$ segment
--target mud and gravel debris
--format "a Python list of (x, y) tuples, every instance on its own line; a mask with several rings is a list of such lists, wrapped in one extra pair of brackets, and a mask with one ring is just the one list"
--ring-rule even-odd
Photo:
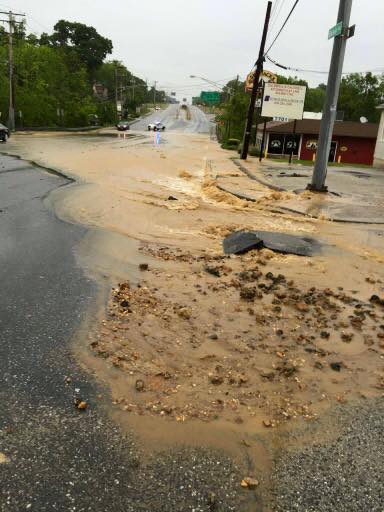
[[(194, 254), (177, 248), (146, 246), (145, 252), (178, 265), (176, 273), (151, 267), (137, 286), (124, 281), (113, 289), (107, 317), (90, 341), (90, 346), (96, 355), (104, 359), (124, 376), (128, 385), (113, 392), (113, 403), (130, 414), (163, 416), (181, 423), (191, 418), (209, 422), (221, 419), (238, 423), (236, 418), (262, 426), (264, 420), (275, 426), (300, 417), (311, 421), (327, 404), (354, 399), (367, 391), (378, 394), (381, 388), (380, 373), (382, 369), (383, 341), (377, 334), (383, 321), (380, 305), (337, 288), (303, 287), (284, 274), (272, 271), (266, 258), (263, 266), (256, 256), (229, 258), (205, 252)], [(136, 381), (145, 381), (145, 393), (134, 393)], [(340, 371), (334, 371), (333, 364), (340, 362)], [(212, 275), (206, 271), (207, 266), (216, 270)]]

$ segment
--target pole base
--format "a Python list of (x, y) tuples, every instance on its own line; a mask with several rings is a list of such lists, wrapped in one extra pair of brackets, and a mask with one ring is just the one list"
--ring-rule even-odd
[(309, 183), (306, 188), (306, 190), (309, 190), (313, 192), (323, 193), (327, 193), (328, 191), (328, 187), (324, 185), (320, 188), (317, 187), (311, 183)]

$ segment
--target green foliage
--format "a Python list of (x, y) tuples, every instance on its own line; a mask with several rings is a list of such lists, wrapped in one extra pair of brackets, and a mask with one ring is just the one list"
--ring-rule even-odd
[(55, 24), (53, 34), (48, 38), (48, 42), (53, 46), (58, 46), (65, 49), (68, 52), (75, 52), (79, 58), (80, 62), (86, 66), (87, 70), (91, 73), (101, 65), (107, 55), (112, 53), (113, 46), (112, 41), (100, 35), (95, 28), (81, 23), (71, 22), (64, 20), (60, 20)]
[(384, 96), (384, 75), (376, 76), (371, 73), (362, 74), (354, 73), (343, 78), (341, 83), (338, 107), (338, 110), (344, 111), (344, 120), (359, 121), (360, 117), (365, 116), (371, 122), (378, 122), (380, 117), (380, 113), (376, 108), (379, 103), (381, 103)]
[[(72, 127), (85, 126), (97, 115), (100, 123), (116, 123), (115, 85), (117, 76), (120, 97), (123, 102), (123, 116), (136, 116), (136, 107), (153, 101), (153, 90), (148, 90), (145, 82), (131, 73), (120, 61), (104, 62), (106, 55), (112, 51), (112, 42), (98, 34), (94, 28), (81, 24), (61, 20), (55, 25), (53, 35), (43, 33), (39, 38), (34, 34), (26, 34), (24, 24), (16, 25), (14, 36), (14, 89), (16, 120), (16, 127), (54, 127), (61, 126)], [(0, 27), (0, 109), (1, 115), (0, 122), (6, 123), (8, 115), (9, 80), (7, 67), (8, 53), (8, 37), (3, 27)], [(106, 96), (97, 97), (92, 90), (95, 83), (102, 84), (107, 92)], [(165, 100), (165, 91), (156, 91), (155, 101), (160, 102)]]
[(299, 85), (305, 86), (308, 87), (308, 85), (307, 81), (298, 78), (297, 76), (293, 77), (289, 76), (290, 77), (286, 77), (282, 75), (277, 75), (277, 82), (282, 84)]
[(325, 88), (321, 83), (318, 87), (314, 88), (308, 88), (306, 94), (304, 110), (311, 112), (321, 112), (323, 108), (325, 97)]
[[(108, 99), (102, 101), (114, 101), (115, 95), (115, 81), (117, 75), (118, 91), (118, 97), (123, 97), (123, 117), (132, 117), (136, 116), (136, 108), (146, 103), (153, 103), (154, 97), (156, 103), (165, 103), (165, 91), (155, 90), (155, 96), (153, 87), (148, 89), (146, 82), (140, 78), (132, 74), (121, 61), (112, 61), (103, 63), (95, 72), (94, 75), (95, 82), (104, 86), (108, 91)], [(107, 121), (116, 121), (114, 113), (112, 119), (108, 118)]]
[[(16, 118), (18, 126), (53, 126), (61, 124), (73, 126), (86, 125), (88, 113), (95, 113), (96, 107), (92, 98), (85, 68), (78, 63), (76, 70), (69, 70), (66, 57), (62, 50), (46, 46), (37, 46), (27, 39), (18, 41), (14, 47), (15, 97)], [(4, 68), (0, 75), (0, 112), (7, 112), (8, 92), (8, 77)], [(2, 47), (0, 51), (0, 61), (6, 60), (6, 48)], [(22, 118), (18, 117), (21, 110)], [(62, 115), (58, 116), (58, 109)]]
[(239, 139), (231, 138), (222, 143), (221, 146), (223, 149), (236, 150), (237, 150), (238, 147), (240, 143), (240, 141)]
[[(252, 145), (250, 145), (248, 149), (248, 154), (249, 156), (258, 157), (260, 156), (260, 148), (256, 146)], [(242, 144), (239, 144), (237, 148), (237, 152), (240, 154), (241, 154), (243, 146)]]

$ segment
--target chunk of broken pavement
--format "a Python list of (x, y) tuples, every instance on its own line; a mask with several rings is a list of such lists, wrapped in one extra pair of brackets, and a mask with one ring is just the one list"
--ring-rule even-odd
[(225, 254), (241, 254), (253, 249), (259, 249), (265, 247), (273, 251), (288, 254), (293, 254), (301, 256), (312, 256), (315, 251), (319, 249), (320, 245), (316, 240), (308, 237), (301, 237), (283, 233), (264, 231), (237, 231), (227, 236), (223, 241), (223, 249)]
[(239, 231), (231, 234), (224, 238), (223, 243), (224, 254), (240, 254), (248, 251), (254, 249), (262, 248), (263, 244), (262, 240), (256, 236), (253, 232)]

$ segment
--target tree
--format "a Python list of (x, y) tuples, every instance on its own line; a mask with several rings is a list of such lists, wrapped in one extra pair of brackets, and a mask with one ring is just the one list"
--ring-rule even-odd
[(322, 112), (325, 98), (325, 93), (326, 87), (324, 84), (320, 84), (317, 88), (308, 88), (306, 94), (304, 110), (311, 112)]
[(286, 77), (282, 75), (277, 75), (277, 82), (282, 84), (299, 85), (306, 86), (308, 89), (308, 85), (307, 81), (298, 78), (297, 76), (293, 77), (292, 76)]
[[(49, 44), (60, 47), (69, 51), (75, 52), (78, 56), (80, 60), (91, 74), (102, 64), (106, 56), (112, 53), (113, 46), (111, 40), (103, 37), (97, 32), (95, 28), (78, 22), (71, 22), (64, 20), (60, 20), (55, 24), (53, 34), (48, 38)], [(44, 41), (48, 40), (44, 33)]]
[[(117, 85), (118, 95), (123, 101), (123, 116), (132, 115), (136, 114), (136, 107), (148, 102), (153, 102), (153, 92), (147, 90), (147, 86), (145, 81), (131, 73), (121, 61), (110, 61), (102, 64), (94, 73), (94, 82), (103, 85), (107, 90), (107, 98), (100, 98), (101, 116), (105, 121), (112, 122), (116, 122), (115, 91), (115, 85)], [(108, 101), (115, 106), (111, 108), (105, 108)], [(160, 100), (157, 91), (156, 96), (159, 102)], [(115, 79), (118, 82), (115, 84)]]
[[(62, 49), (45, 46), (40, 46), (30, 42), (28, 36), (26, 39), (15, 41), (14, 50), (15, 101), (17, 125), (31, 126), (53, 126), (57, 125), (70, 126), (83, 126), (87, 124), (88, 114), (96, 112), (96, 105), (90, 91), (87, 70), (78, 62), (76, 71), (69, 69), (67, 57)], [(8, 93), (9, 85), (8, 74), (6, 70), (7, 52), (7, 47), (0, 47), (0, 110), (3, 114), (2, 121), (6, 121), (8, 106)], [(18, 113), (22, 111), (22, 119)]]
[[(16, 119), (16, 125), (29, 127), (84, 126), (88, 124), (89, 116), (97, 114), (102, 122), (116, 122), (115, 85), (115, 71), (118, 67), (117, 83), (119, 96), (124, 106), (124, 115), (136, 114), (136, 107), (144, 103), (153, 101), (153, 91), (148, 91), (146, 83), (141, 78), (134, 76), (120, 61), (104, 62), (105, 56), (112, 51), (112, 42), (98, 34), (94, 28), (78, 23), (72, 23), (62, 20), (56, 24), (52, 35), (44, 33), (39, 37), (34, 34), (26, 34), (24, 25), (18, 24), (14, 39), (14, 84)], [(8, 58), (8, 36), (4, 28), (0, 26), (0, 122), (6, 122), (8, 116), (9, 78), (7, 66)], [(107, 96), (97, 97), (92, 90), (95, 82), (101, 83), (108, 91)], [(162, 101), (166, 98), (164, 91), (156, 91), (156, 101)]]
[(384, 75), (376, 76), (371, 73), (362, 74), (354, 73), (343, 78), (341, 84), (338, 106), (338, 110), (344, 111), (344, 119), (351, 121), (359, 121), (360, 117), (364, 116), (371, 122), (378, 122), (380, 114), (376, 107), (382, 102), (384, 95)]

